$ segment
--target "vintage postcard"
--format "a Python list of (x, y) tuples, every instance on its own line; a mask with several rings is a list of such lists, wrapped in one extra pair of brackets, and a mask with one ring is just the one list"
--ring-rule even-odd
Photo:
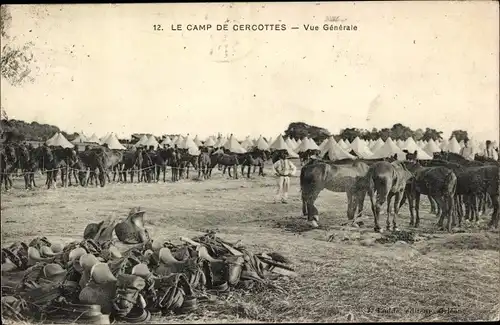
[(381, 322), (488, 321), (500, 319), (499, 175), (499, 7), (496, 1), (383, 1), (379, 2), (312, 2), (1, 5), (1, 106), (0, 159), (2, 271), (2, 323), (120, 323)]

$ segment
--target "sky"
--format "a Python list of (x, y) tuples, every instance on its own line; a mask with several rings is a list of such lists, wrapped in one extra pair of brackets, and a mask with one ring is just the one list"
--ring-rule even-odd
[[(34, 43), (33, 54), (36, 60), (35, 81), (15, 88), (2, 79), (1, 100), (10, 118), (53, 124), (68, 132), (103, 135), (112, 132), (124, 137), (133, 133), (212, 135), (232, 133), (238, 137), (276, 136), (284, 131), (290, 122), (300, 121), (326, 128), (333, 134), (346, 127), (371, 128), (389, 127), (398, 122), (415, 129), (429, 127), (441, 129), (447, 137), (454, 129), (465, 129), (476, 139), (499, 139), (499, 12), (497, 2), (427, 2), (309, 3), (192, 4), (50, 5), (10, 6), (12, 22), (8, 31), (17, 45), (30, 41)], [(286, 24), (286, 31), (233, 31), (233, 24)], [(324, 31), (326, 16), (338, 16), (341, 21), (328, 24), (357, 25), (357, 31)], [(187, 24), (212, 24), (210, 31), (187, 31)], [(304, 31), (304, 24), (319, 26), (319, 31)], [(228, 24), (228, 31), (216, 31), (216, 24)], [(153, 26), (159, 23), (163, 31), (155, 31)], [(172, 30), (178, 23), (182, 25), (182, 31)]]

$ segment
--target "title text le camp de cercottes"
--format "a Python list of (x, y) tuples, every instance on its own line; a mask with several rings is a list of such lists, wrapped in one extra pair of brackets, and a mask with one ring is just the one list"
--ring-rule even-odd
[[(231, 25), (227, 24), (218, 24), (214, 25), (210, 24), (171, 24), (170, 29), (173, 31), (229, 31), (229, 30), (236, 31), (286, 31), (289, 27), (285, 24), (235, 24)], [(357, 25), (341, 24), (330, 24), (326, 23), (322, 25), (306, 24), (291, 27), (291, 29), (300, 29), (308, 31), (357, 31), (358, 29)]]

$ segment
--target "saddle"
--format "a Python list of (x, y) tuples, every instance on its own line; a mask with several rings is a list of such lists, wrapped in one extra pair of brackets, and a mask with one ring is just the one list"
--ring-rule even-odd
[[(103, 313), (108, 314), (112, 312), (113, 308), (113, 299), (115, 296), (117, 284), (117, 278), (114, 276), (109, 268), (108, 264), (100, 262), (96, 262), (91, 258), (87, 257), (88, 261), (82, 260), (85, 255), (80, 258), (80, 264), (82, 264), (84, 271), (82, 278), (86, 279), (79, 284), (84, 286), (79, 295), (80, 302), (86, 304), (96, 304), (101, 306)], [(90, 264), (91, 266), (89, 271)]]
[(110, 217), (106, 220), (104, 220), (99, 223), (91, 223), (87, 225), (84, 231), (84, 236), (83, 234), (84, 239), (90, 239), (99, 244), (108, 242), (112, 241), (113, 237), (113, 232), (117, 222), (116, 219)]
[(115, 233), (119, 240), (124, 243), (129, 244), (136, 244), (148, 242), (150, 238), (148, 231), (144, 227), (144, 223), (143, 218), (145, 211), (138, 207), (131, 209), (126, 220), (117, 224), (115, 228)]
[(155, 271), (158, 274), (162, 276), (168, 276), (172, 274), (184, 274), (188, 280), (188, 282), (193, 288), (202, 287), (206, 284), (206, 278), (203, 270), (202, 261), (197, 257), (189, 257), (183, 260), (178, 260), (174, 257), (169, 249), (163, 246), (157, 253), (153, 254), (158, 261), (158, 266)]

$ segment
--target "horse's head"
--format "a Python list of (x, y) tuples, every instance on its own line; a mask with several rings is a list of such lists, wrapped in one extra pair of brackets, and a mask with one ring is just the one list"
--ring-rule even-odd
[(448, 160), (448, 156), (446, 152), (442, 151), (438, 152), (434, 152), (433, 155), (433, 159), (446, 160)]
[(404, 149), (403, 151), (405, 154), (405, 159), (408, 161), (416, 161), (417, 159), (417, 157), (418, 153), (416, 149), (413, 153), (408, 152), (408, 150)]

